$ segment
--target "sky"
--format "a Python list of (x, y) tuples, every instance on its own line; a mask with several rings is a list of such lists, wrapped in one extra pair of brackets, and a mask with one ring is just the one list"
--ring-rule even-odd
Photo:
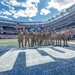
[(74, 4), (75, 4), (75, 0), (0, 0), (0, 19), (10, 20), (14, 21), (29, 22), (43, 21), (47, 20), (52, 17), (58, 14), (64, 10), (68, 8)]

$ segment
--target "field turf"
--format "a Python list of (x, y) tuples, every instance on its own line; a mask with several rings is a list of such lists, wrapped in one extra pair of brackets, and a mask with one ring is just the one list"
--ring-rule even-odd
[[(18, 41), (17, 40), (19, 39), (0, 39), (0, 46), (5, 46), (14, 45), (18, 45)], [(75, 42), (75, 40), (71, 40), (73, 41), (68, 41), (71, 42)]]
[(0, 39), (0, 46), (4, 46), (13, 45), (18, 45), (18, 43), (17, 39)]

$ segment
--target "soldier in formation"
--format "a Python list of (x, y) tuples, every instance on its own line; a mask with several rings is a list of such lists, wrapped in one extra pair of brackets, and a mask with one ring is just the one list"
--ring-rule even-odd
[(23, 42), (23, 37), (24, 35), (22, 29), (19, 30), (18, 27), (18, 25), (16, 25), (16, 30), (18, 34), (18, 44), (20, 49), (21, 45), (23, 46), (21, 47), (24, 47)]
[(25, 35), (25, 48), (26, 46), (30, 47), (30, 34), (27, 28), (24, 32), (26, 33), (24, 33)]
[[(45, 30), (39, 30), (41, 31), (34, 30), (28, 31), (28, 29), (23, 30), (25, 31), (20, 30), (22, 29), (18, 30), (18, 26), (16, 26), (16, 28), (18, 35), (18, 39), (19, 47), (20, 47), (22, 43), (22, 47), (24, 47), (23, 42), (23, 37), (25, 34), (25, 48), (26, 46), (30, 47), (31, 46), (32, 47), (37, 46), (50, 45), (58, 46), (62, 46), (62, 42), (64, 46), (67, 46), (68, 44), (68, 40), (67, 42), (69, 30), (67, 33), (66, 28), (62, 34), (61, 31), (56, 31), (55, 27), (54, 29), (53, 27), (53, 31), (47, 30), (43, 29)], [(23, 33), (24, 31), (24, 35)]]

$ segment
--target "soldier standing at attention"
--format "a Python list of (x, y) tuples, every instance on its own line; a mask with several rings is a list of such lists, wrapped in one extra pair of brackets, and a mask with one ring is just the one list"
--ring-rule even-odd
[(49, 30), (47, 30), (46, 33), (46, 45), (49, 45)]
[(40, 40), (39, 35), (39, 31), (37, 31), (37, 44), (39, 47), (39, 38)]
[(38, 45), (38, 34), (37, 29), (34, 34), (35, 35), (34, 40), (34, 44), (35, 46)]
[(44, 39), (43, 34), (44, 36), (43, 30), (41, 30), (40, 35), (40, 46), (44, 45), (43, 44), (43, 37)]
[(71, 27), (69, 31), (68, 32), (65, 28), (63, 35), (63, 44), (64, 46), (68, 46), (68, 33), (72, 32), (71, 31)]
[[(57, 39), (56, 36), (56, 32), (55, 28), (53, 28), (52, 35), (52, 44), (55, 45), (55, 40)], [(57, 40), (56, 43), (57, 45)]]
[(40, 46), (40, 41), (41, 33), (42, 32), (38, 31), (38, 46)]
[(45, 36), (44, 31), (44, 30), (41, 31), (42, 35), (41, 33), (42, 37), (42, 45), (44, 45)]
[(35, 35), (34, 30), (31, 30), (30, 34), (31, 42), (31, 47), (35, 46), (34, 45), (34, 35), (35, 37), (34, 33)]
[(62, 39), (61, 41), (62, 37), (60, 31), (58, 33), (58, 37), (57, 35), (58, 39), (58, 46), (61, 46), (62, 44)]
[(16, 30), (18, 34), (18, 44), (20, 49), (22, 43), (22, 47), (24, 47), (23, 42), (23, 33), (22, 29), (18, 30), (18, 25), (16, 25)]
[(29, 35), (29, 32), (27, 28), (25, 31), (25, 47), (26, 47), (28, 43), (28, 47), (30, 47)]
[(46, 29), (44, 29), (43, 34), (43, 42), (45, 46), (46, 44)]
[(66, 30), (64, 30), (63, 37), (63, 46), (66, 46), (67, 44), (67, 34)]
[(49, 31), (49, 44), (52, 45), (52, 38), (51, 37), (52, 33), (53, 32)]

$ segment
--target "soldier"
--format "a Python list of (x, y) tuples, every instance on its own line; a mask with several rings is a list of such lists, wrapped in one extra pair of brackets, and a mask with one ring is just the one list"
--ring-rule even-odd
[(42, 30), (42, 38), (43, 42), (42, 45), (45, 45), (45, 30)]
[(57, 39), (58, 37), (58, 46), (61, 46), (62, 45), (61, 41), (62, 37), (60, 31), (58, 33)]
[(44, 29), (43, 32), (43, 42), (45, 46), (46, 44), (46, 29)]
[(42, 32), (38, 31), (38, 46), (40, 46), (40, 45), (41, 33)]
[(63, 44), (64, 46), (68, 46), (68, 33), (71, 32), (71, 27), (69, 31), (68, 32), (65, 28), (63, 35)]
[(41, 47), (43, 45), (43, 41), (44, 37), (43, 38), (44, 33), (43, 30), (41, 30), (40, 35), (40, 45)]
[(35, 35), (34, 30), (31, 30), (30, 34), (31, 44), (32, 48), (34, 45), (34, 39)]
[(49, 45), (49, 32), (50, 31), (46, 30), (45, 35), (46, 45)]
[(52, 40), (51, 35), (52, 35), (52, 31), (49, 31), (49, 44), (51, 45), (52, 44)]
[(34, 33), (34, 45), (36, 46), (38, 43), (38, 32), (36, 30)]
[(52, 33), (51, 39), (52, 37), (52, 43), (54, 46), (55, 43), (55, 39), (56, 41), (56, 43), (57, 45), (57, 41), (56, 38), (57, 40), (56, 36), (56, 32), (54, 27)]
[(28, 47), (30, 47), (30, 43), (29, 39), (30, 37), (29, 36), (29, 32), (27, 28), (25, 31), (25, 48), (28, 43)]
[(18, 25), (16, 25), (16, 30), (18, 34), (18, 44), (20, 49), (22, 43), (22, 47), (24, 47), (23, 42), (23, 33), (22, 29), (18, 30)]

